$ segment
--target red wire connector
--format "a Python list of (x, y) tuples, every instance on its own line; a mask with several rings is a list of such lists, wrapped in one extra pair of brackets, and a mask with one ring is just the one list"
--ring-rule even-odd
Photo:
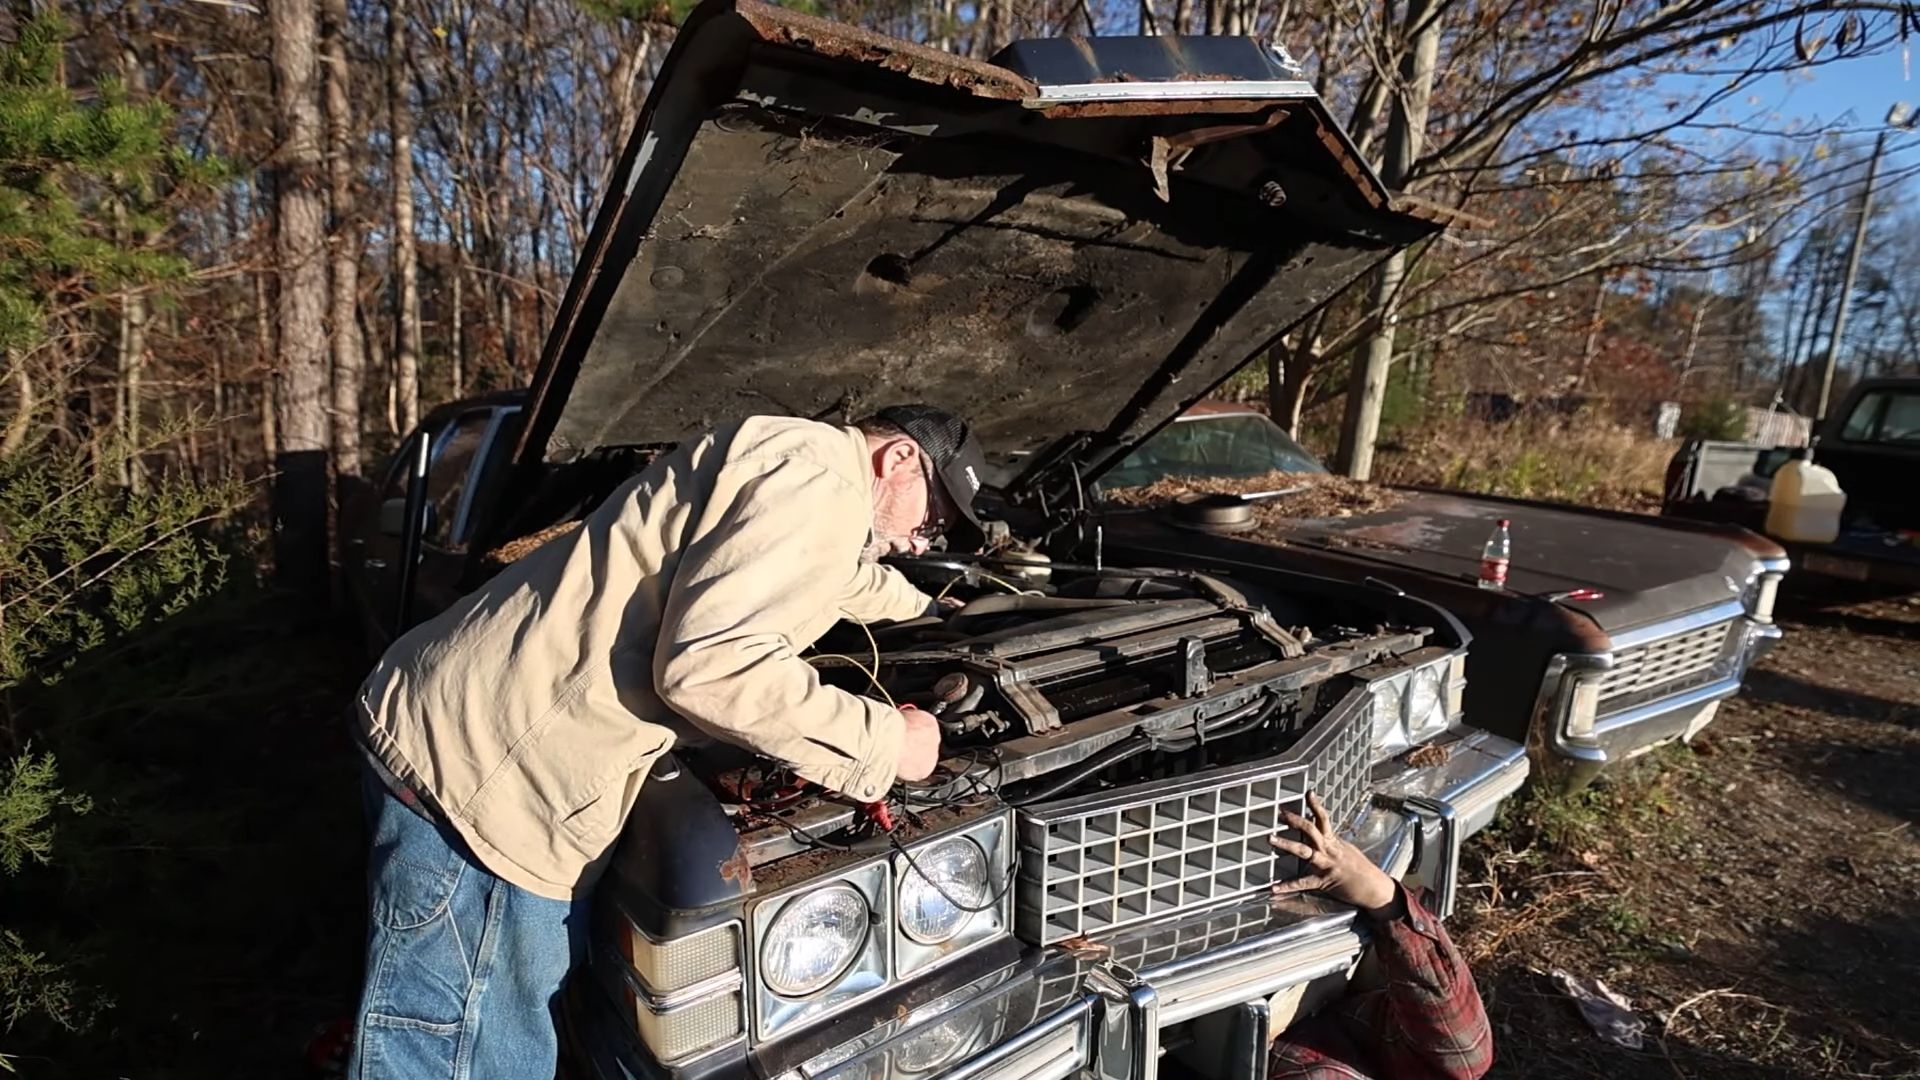
[(895, 824), (889, 808), (886, 802), (885, 800), (864, 804), (864, 809), (867, 814), (882, 831), (891, 833), (895, 828)]

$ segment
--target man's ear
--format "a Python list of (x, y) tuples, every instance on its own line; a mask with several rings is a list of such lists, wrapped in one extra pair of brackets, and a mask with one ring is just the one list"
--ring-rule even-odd
[(876, 472), (881, 478), (889, 477), (901, 469), (917, 467), (918, 447), (910, 438), (901, 437), (887, 440), (880, 448), (876, 457)]

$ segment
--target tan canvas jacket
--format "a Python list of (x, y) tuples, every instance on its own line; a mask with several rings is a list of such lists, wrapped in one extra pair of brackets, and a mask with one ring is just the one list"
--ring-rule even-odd
[(360, 709), (368, 752), (449, 822), (488, 870), (543, 897), (570, 898), (592, 885), (654, 760), (687, 725), (785, 763), (803, 777), (864, 801), (879, 798), (894, 777), (904, 729), (901, 716), (883, 703), (824, 686), (799, 654), (838, 620), (898, 620), (922, 614), (931, 600), (891, 569), (861, 562), (872, 519), (871, 472), (865, 438), (858, 430), (795, 419), (759, 416), (683, 445), (618, 490), (579, 528), (519, 560), (475, 593), (396, 641), (361, 688)]

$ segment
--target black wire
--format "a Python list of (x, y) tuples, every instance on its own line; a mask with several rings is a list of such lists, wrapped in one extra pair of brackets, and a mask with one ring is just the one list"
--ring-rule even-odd
[(958, 909), (971, 914), (996, 909), (1011, 889), (1016, 878), (1017, 868), (1011, 861), (1000, 887), (982, 906), (971, 906), (963, 903), (949, 893), (934, 879), (921, 869), (911, 853), (893, 833), (887, 834), (894, 849), (904, 857), (912, 870), (931, 886), (944, 899)]
[[(912, 781), (899, 783), (903, 802), (910, 802), (915, 806), (929, 806), (950, 807), (979, 798), (1000, 796), (1000, 784), (987, 782), (986, 777), (1001, 768), (1000, 753), (997, 747), (972, 747), (965, 752), (972, 758), (966, 770), (940, 782)], [(957, 791), (964, 783), (967, 790), (963, 795)]]
[(824, 839), (786, 819), (775, 815), (757, 815), (764, 819), (785, 827), (797, 838), (815, 847), (833, 851), (850, 852), (855, 850), (854, 846)]

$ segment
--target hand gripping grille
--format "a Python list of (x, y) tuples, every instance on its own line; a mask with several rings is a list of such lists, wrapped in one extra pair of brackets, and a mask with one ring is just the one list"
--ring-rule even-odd
[(1732, 621), (1714, 624), (1618, 651), (1614, 657), (1614, 664), (1599, 679), (1599, 713), (1605, 714), (1661, 695), (1686, 689), (1712, 675), (1727, 652), (1730, 639), (1735, 627)]
[(1304, 814), (1306, 792), (1316, 790), (1339, 826), (1350, 826), (1367, 799), (1370, 723), (1365, 689), (1350, 694), (1304, 739), (1280, 757), (1173, 781), (1157, 782), (1021, 810), (1017, 818), (1019, 853), (1016, 930), (1022, 939), (1044, 945), (1199, 908), (1268, 888), (1274, 882), (1276, 857), (1267, 839), (1279, 828), (1282, 808)]

